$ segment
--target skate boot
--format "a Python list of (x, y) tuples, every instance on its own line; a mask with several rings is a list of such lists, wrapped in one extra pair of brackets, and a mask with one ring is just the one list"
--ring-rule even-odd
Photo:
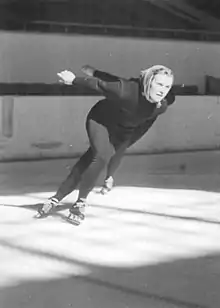
[(108, 193), (108, 192), (112, 190), (114, 182), (113, 177), (111, 176), (106, 179), (105, 180), (100, 192), (100, 193), (104, 195)]
[(80, 223), (84, 220), (85, 216), (84, 214), (85, 210), (85, 208), (87, 205), (86, 200), (84, 199), (79, 199), (73, 204), (69, 211), (69, 213), (68, 220), (75, 225), (80, 225)]
[(38, 212), (41, 217), (49, 215), (58, 204), (60, 202), (55, 198), (54, 197), (47, 199), (44, 203), (44, 204), (39, 207)]

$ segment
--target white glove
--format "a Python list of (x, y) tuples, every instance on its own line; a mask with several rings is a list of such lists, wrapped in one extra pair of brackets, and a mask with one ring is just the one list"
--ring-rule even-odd
[(75, 74), (70, 71), (66, 70), (63, 71), (59, 73), (56, 74), (58, 75), (60, 79), (59, 78), (59, 82), (63, 83), (67, 85), (72, 85), (73, 82), (76, 77)]

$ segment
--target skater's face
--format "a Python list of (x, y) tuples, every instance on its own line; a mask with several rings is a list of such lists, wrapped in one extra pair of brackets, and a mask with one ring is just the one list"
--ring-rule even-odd
[(152, 102), (159, 102), (164, 99), (166, 95), (167, 95), (171, 88), (173, 83), (173, 77), (169, 75), (160, 73), (155, 75), (150, 85), (149, 94), (149, 96)]

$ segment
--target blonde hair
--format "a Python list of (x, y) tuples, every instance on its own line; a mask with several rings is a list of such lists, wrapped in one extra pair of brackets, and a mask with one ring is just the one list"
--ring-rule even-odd
[(151, 67), (140, 72), (140, 78), (142, 82), (143, 86), (143, 93), (148, 101), (149, 99), (150, 101), (150, 97), (149, 93), (151, 84), (155, 76), (159, 74), (167, 75), (168, 77), (172, 77), (172, 85), (174, 81), (174, 76), (173, 71), (169, 68), (165, 66), (161, 65), (155, 65)]

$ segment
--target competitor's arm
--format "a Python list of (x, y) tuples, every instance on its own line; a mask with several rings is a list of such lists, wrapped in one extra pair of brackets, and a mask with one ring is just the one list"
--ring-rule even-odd
[[(81, 86), (86, 87), (92, 89), (105, 96), (107, 96), (112, 95), (117, 97), (121, 97), (122, 93), (122, 84), (123, 82), (121, 78), (114, 79), (114, 81), (104, 81), (100, 79), (96, 78), (88, 77), (76, 77), (72, 72), (68, 71), (63, 71), (57, 74), (60, 78), (60, 81), (66, 84), (70, 85), (72, 84)], [(100, 75), (99, 70), (96, 74), (97, 71), (95, 69), (91, 76), (97, 74)], [(100, 73), (103, 74), (104, 72)]]
[(86, 65), (82, 67), (82, 72), (88, 76), (97, 78), (103, 81), (110, 82), (115, 82), (119, 81), (120, 78), (119, 77), (106, 72), (102, 71), (96, 69), (91, 66), (87, 65)]
[(76, 77), (73, 83), (73, 84), (82, 86), (90, 88), (107, 97), (110, 96), (114, 96), (120, 98), (122, 95), (122, 85), (123, 81), (120, 79), (118, 79), (118, 81), (109, 82), (101, 80), (96, 78), (82, 77)]

